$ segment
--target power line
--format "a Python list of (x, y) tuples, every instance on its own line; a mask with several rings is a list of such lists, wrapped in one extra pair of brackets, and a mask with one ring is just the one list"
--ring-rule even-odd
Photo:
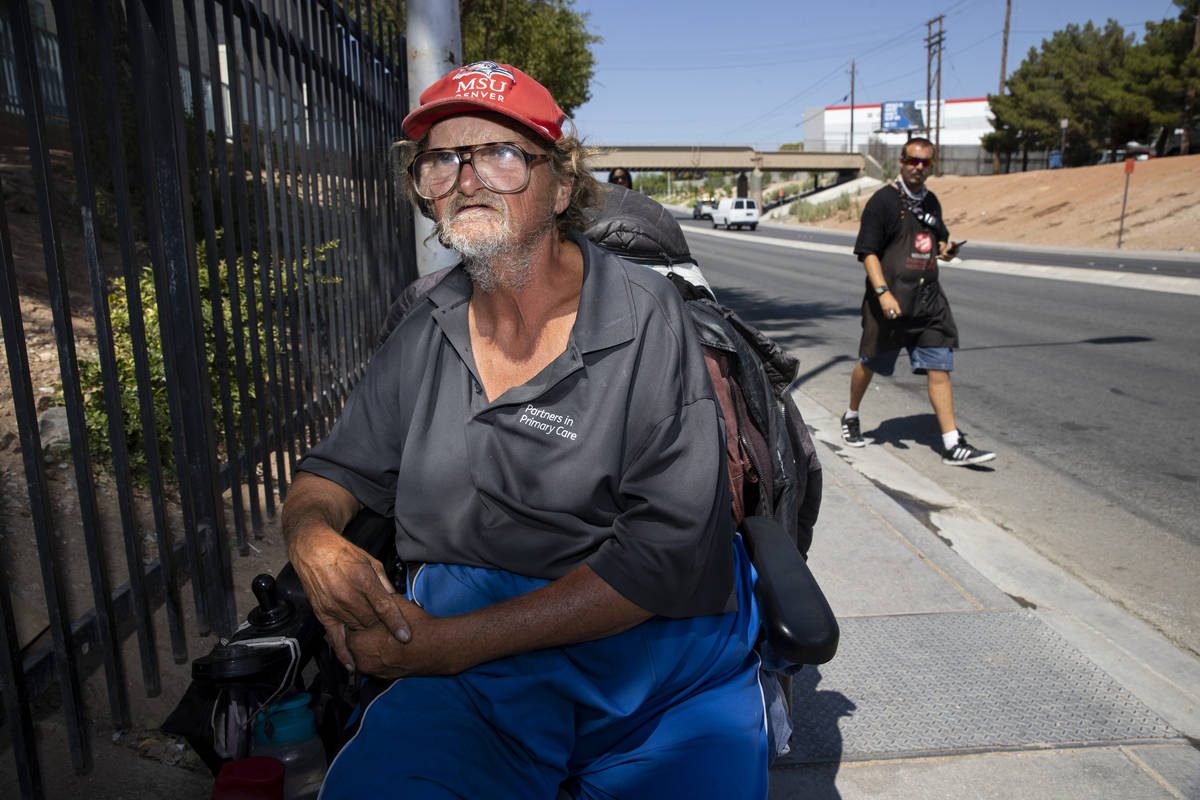
[(834, 69), (800, 92), (771, 109), (721, 134), (723, 136), (730, 134), (755, 123), (764, 118), (773, 114), (794, 102), (812, 90), (823, 84), (826, 80), (842, 70), (846, 65), (846, 63), (841, 63)]
[[(839, 64), (832, 70), (798, 93), (772, 108), (718, 135), (718, 138), (723, 138), (752, 125), (790, 105), (844, 69), (856, 60), (868, 61), (878, 56), (889, 55), (888, 51), (891, 45), (910, 41), (914, 33), (927, 23), (917, 23), (912, 26), (875, 45), (869, 46), (868, 52), (858, 54)], [(969, 3), (980, 2), (982, 0), (958, 0), (933, 19), (939, 22), (946, 15), (956, 11)], [(939, 107), (940, 105), (940, 50), (944, 35), (944, 30), (938, 34), (939, 82)], [(995, 35), (994, 33), (980, 41), (985, 41)], [(930, 110), (927, 100), (926, 113)]]

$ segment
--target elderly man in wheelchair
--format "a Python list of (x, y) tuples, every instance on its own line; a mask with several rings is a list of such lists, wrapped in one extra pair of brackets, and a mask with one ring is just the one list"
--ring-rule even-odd
[[(511, 65), (482, 62), (456, 69), (422, 93), (420, 106), (403, 121), (406, 191), (436, 224), (439, 240), (462, 255), (460, 264), (414, 283), (391, 321), (395, 324), (328, 437), (305, 455), (283, 505), (283, 524), (291, 563), (340, 663), (366, 677), (350, 737), (329, 767), (321, 797), (513, 798), (766, 797), (770, 752), (760, 667), (765, 614), (776, 653), (796, 662), (830, 656), (828, 606), (816, 611), (826, 655), (812, 659), (795, 640), (788, 593), (817, 591), (793, 542), (768, 520), (750, 519), (735, 531), (722, 416), (696, 334), (677, 289), (659, 275), (600, 250), (581, 234), (585, 208), (597, 202), (599, 189), (562, 112), (544, 87)], [(380, 560), (342, 535), (363, 507), (395, 521), (395, 552), (406, 567), (402, 585), (394, 586)], [(757, 574), (747, 550), (784, 573), (773, 588)]]

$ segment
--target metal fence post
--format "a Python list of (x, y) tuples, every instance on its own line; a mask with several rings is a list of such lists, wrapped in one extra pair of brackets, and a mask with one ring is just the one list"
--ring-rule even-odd
[(236, 627), (229, 545), (221, 500), (213, 428), (211, 391), (203, 338), (189, 177), (185, 168), (186, 150), (172, 4), (145, 0), (134, 0), (127, 5), (136, 73), (141, 76), (137, 95), (140, 118), (154, 108), (160, 121), (142, 128), (147, 133), (147, 154), (144, 161), (152, 258), (160, 308), (167, 312), (160, 315), (169, 396), (173, 396), (173, 434), (188, 536), (192, 541), (193, 579), (201, 582), (208, 622), (219, 635), (230, 635)]

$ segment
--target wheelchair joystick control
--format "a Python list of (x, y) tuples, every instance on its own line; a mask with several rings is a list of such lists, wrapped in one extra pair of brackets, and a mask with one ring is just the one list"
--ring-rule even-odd
[(287, 600), (278, 596), (276, 580), (272, 575), (265, 573), (254, 577), (251, 587), (253, 593), (258, 602), (258, 607), (248, 612), (247, 619), (253, 629), (260, 632), (270, 632), (279, 630), (290, 622), (293, 614), (292, 604)]

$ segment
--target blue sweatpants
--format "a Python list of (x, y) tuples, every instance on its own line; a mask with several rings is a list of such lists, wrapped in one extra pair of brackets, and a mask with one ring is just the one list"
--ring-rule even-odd
[[(763, 695), (758, 682), (758, 655), (752, 650), (760, 623), (753, 597), (754, 572), (738, 538), (738, 612), (685, 619), (654, 618), (626, 632), (602, 640), (533, 652), (488, 662), (456, 676), (400, 679), (377, 696), (363, 713), (359, 729), (330, 765), (320, 800), (347, 798), (488, 798), (492, 800), (554, 800), (562, 789), (573, 798), (766, 797), (768, 756)], [(430, 613), (441, 616), (460, 614), (529, 592), (547, 582), (496, 570), (446, 565), (425, 565), (410, 583), (410, 594)]]

